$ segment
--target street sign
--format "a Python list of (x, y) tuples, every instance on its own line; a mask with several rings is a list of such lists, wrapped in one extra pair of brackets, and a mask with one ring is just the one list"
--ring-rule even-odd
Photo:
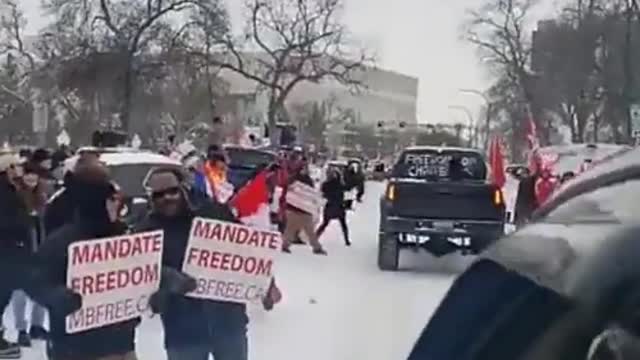
[(640, 104), (631, 104), (629, 109), (630, 113), (632, 131), (631, 132), (634, 138), (640, 138)]

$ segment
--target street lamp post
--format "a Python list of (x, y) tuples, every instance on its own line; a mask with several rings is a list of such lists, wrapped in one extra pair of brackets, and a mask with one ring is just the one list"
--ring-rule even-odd
[(456, 110), (461, 111), (465, 113), (468, 119), (468, 128), (470, 133), (469, 140), (469, 146), (472, 146), (473, 142), (473, 137), (471, 133), (471, 132), (473, 128), (474, 121), (473, 116), (471, 112), (467, 107), (459, 105), (451, 105), (447, 107), (452, 110)]
[(486, 106), (485, 123), (485, 137), (484, 146), (486, 150), (488, 146), (490, 132), (491, 118), (492, 104), (488, 97), (482, 92), (478, 90), (472, 89), (459, 89), (460, 92), (470, 94), (476, 95), (480, 97), (484, 100)]

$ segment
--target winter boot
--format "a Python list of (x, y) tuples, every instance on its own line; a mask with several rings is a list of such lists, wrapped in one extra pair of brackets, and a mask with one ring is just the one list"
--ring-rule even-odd
[(33, 340), (44, 340), (48, 339), (48, 335), (49, 335), (48, 331), (43, 327), (39, 326), (32, 326), (30, 330), (30, 335)]
[(22, 356), (20, 346), (17, 344), (9, 342), (4, 338), (4, 333), (0, 330), (0, 359), (18, 359)]
[(19, 346), (24, 347), (31, 347), (31, 337), (27, 331), (23, 330), (19, 332), (17, 341)]

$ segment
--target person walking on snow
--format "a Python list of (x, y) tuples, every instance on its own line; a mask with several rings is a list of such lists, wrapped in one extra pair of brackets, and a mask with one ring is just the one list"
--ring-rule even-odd
[[(21, 194), (25, 202), (31, 220), (30, 239), (30, 244), (29, 248), (31, 252), (35, 252), (42, 242), (44, 235), (42, 220), (42, 214), (47, 201), (46, 186), (46, 179), (40, 178), (41, 170), (35, 163), (27, 163), (24, 168), (24, 174), (22, 178), (22, 189)], [(17, 290), (13, 292), (12, 303), (16, 328), (18, 331), (18, 344), (25, 347), (31, 346), (31, 339), (46, 340), (48, 333), (44, 326), (46, 311), (43, 307), (36, 303), (32, 303), (29, 319), (27, 319), (27, 308), (28, 298), (23, 290)]]
[[(3, 313), (9, 304), (14, 291), (21, 288), (20, 277), (15, 275), (26, 273), (25, 265), (28, 261), (30, 256), (30, 237), (31, 223), (26, 204), (21, 194), (22, 189), (21, 185), (23, 170), (19, 156), (12, 154), (0, 155), (0, 313)], [(6, 340), (4, 328), (0, 321), (0, 359), (16, 359), (21, 357), (21, 350), (19, 345)]]
[(327, 180), (322, 184), (321, 189), (322, 193), (327, 201), (324, 208), (323, 215), (323, 220), (316, 232), (318, 237), (321, 237), (331, 220), (336, 219), (339, 221), (342, 230), (345, 243), (346, 246), (350, 246), (349, 231), (346, 219), (346, 214), (344, 193), (347, 189), (338, 170), (336, 169), (329, 169), (327, 176)]
[[(283, 238), (283, 252), (290, 253), (290, 246), (297, 236), (299, 232), (304, 232), (313, 250), (313, 253), (319, 255), (326, 255), (326, 252), (318, 240), (314, 226), (314, 220), (313, 215), (286, 202), (286, 223)], [(288, 187), (297, 182), (313, 187), (314, 185), (313, 181), (309, 175), (307, 164), (303, 162), (295, 171), (288, 181)], [(291, 191), (289, 188), (287, 191)]]

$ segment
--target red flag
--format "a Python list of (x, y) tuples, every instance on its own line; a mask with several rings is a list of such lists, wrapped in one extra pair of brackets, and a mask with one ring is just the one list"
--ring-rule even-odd
[(269, 191), (267, 183), (267, 171), (263, 170), (248, 183), (240, 189), (230, 202), (230, 206), (236, 210), (236, 214), (239, 219), (241, 219), (257, 215), (264, 206), (269, 206)]
[(499, 136), (495, 136), (491, 141), (489, 151), (489, 159), (492, 175), (492, 180), (494, 184), (501, 188), (505, 185), (506, 181), (504, 165), (504, 158), (502, 148), (501, 140)]
[[(263, 170), (248, 183), (239, 190), (229, 203), (232, 208), (236, 210), (236, 215), (243, 224), (268, 229), (271, 224), (270, 218), (269, 189), (267, 182), (268, 170)], [(266, 310), (271, 310), (274, 304), (279, 303), (282, 299), (282, 292), (276, 284), (274, 279), (273, 279), (263, 300), (263, 305)]]

